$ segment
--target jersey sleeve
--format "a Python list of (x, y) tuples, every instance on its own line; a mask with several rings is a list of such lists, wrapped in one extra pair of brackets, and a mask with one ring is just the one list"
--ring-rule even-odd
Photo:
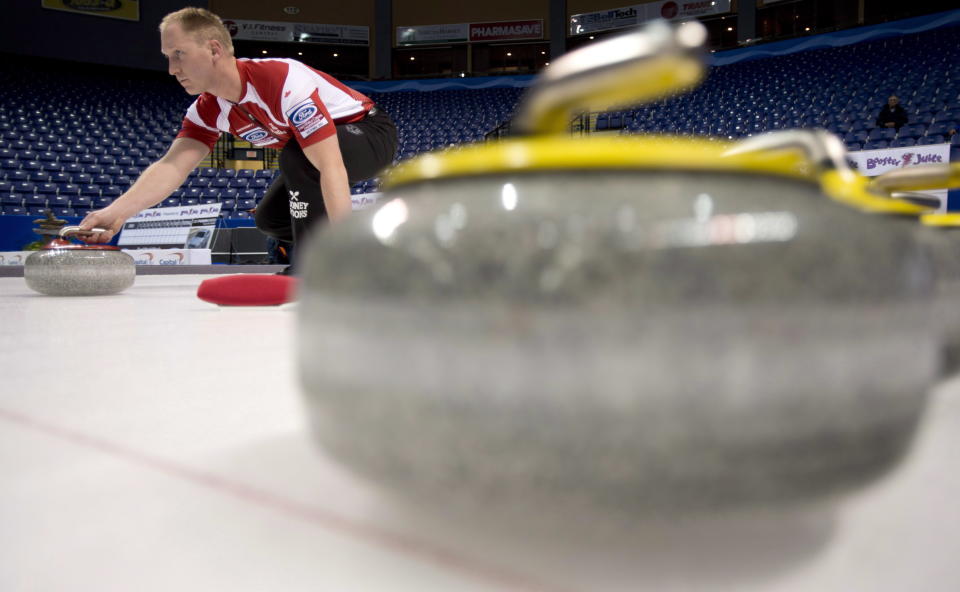
[[(176, 138), (187, 137), (201, 142), (212, 150), (221, 134), (220, 130), (210, 125), (202, 115), (214, 109), (220, 111), (216, 101), (208, 101), (206, 96), (201, 96), (189, 107), (182, 123), (181, 128)], [(213, 114), (213, 121), (216, 121), (217, 114)], [(208, 113), (207, 119), (211, 118)]]
[(291, 131), (300, 145), (306, 147), (325, 139), (335, 134), (336, 130), (331, 117), (326, 107), (320, 98), (318, 89), (314, 87), (309, 89), (309, 95), (305, 92), (300, 94), (301, 100), (292, 99), (284, 103), (284, 113)]

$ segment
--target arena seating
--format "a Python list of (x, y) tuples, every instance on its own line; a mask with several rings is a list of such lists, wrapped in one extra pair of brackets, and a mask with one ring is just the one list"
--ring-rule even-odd
[[(960, 134), (949, 135), (960, 123), (960, 26), (933, 31), (710, 68), (705, 83), (688, 93), (632, 109), (596, 115), (592, 131), (611, 133), (672, 133), (737, 138), (772, 130), (799, 127), (823, 127), (841, 136), (851, 150), (931, 144), (949, 141), (960, 147)], [(190, 98), (168, 79), (156, 74), (78, 71), (71, 65), (44, 61), (45, 67), (7, 59), (0, 67), (0, 212), (13, 215), (34, 214), (49, 206), (59, 215), (81, 215), (106, 205), (128, 188), (145, 167), (162, 155), (174, 136)], [(522, 93), (519, 87), (427, 90), (367, 93), (397, 121), (400, 141), (397, 161), (423, 152), (483, 140), (485, 134), (509, 119)], [(195, 170), (162, 205), (221, 202), (224, 216), (247, 217), (276, 175), (276, 170), (232, 170), (205, 168)], [(889, 94), (897, 94), (909, 114), (909, 123), (899, 130), (875, 129), (874, 118)], [(353, 194), (377, 191), (377, 179), (355, 184)]]
[[(610, 121), (621, 114), (628, 132), (693, 134), (724, 137), (733, 139), (773, 130), (800, 127), (821, 127), (840, 135), (851, 150), (943, 142), (960, 123), (960, 27), (949, 27), (921, 33), (711, 68), (705, 82), (693, 92), (615, 114), (606, 114)], [(877, 113), (892, 93), (898, 95), (909, 116), (908, 124), (899, 130), (874, 129)], [(959, 133), (950, 140), (960, 145)]]

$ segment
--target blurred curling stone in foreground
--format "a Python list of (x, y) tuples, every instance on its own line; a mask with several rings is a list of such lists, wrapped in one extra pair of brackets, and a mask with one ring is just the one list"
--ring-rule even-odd
[(334, 458), (401, 497), (489, 512), (653, 514), (811, 501), (862, 486), (890, 469), (909, 446), (937, 371), (940, 338), (932, 321), (935, 259), (917, 235), (914, 217), (924, 206), (866, 192), (857, 177), (833, 178), (820, 162), (794, 147), (737, 151), (727, 142), (661, 137), (572, 138), (563, 131), (577, 110), (602, 109), (659, 97), (694, 83), (702, 76), (702, 26), (655, 24), (565, 55), (546, 70), (518, 108), (518, 138), (415, 158), (393, 169), (381, 203), (317, 234), (304, 259), (299, 342), (301, 380), (317, 440)]

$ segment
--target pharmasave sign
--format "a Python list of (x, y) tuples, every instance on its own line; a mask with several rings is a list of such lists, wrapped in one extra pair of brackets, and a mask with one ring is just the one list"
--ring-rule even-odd
[(139, 0), (41, 0), (41, 7), (49, 9), (58, 10), (87, 15), (135, 21), (139, 21)]
[(410, 26), (401, 26), (396, 28), (397, 44), (402, 46), (449, 43), (457, 43), (539, 39), (543, 39), (543, 25), (542, 20), (525, 20), (521, 21), (493, 22), (489, 23), (468, 23)]
[(543, 39), (543, 20), (528, 20), (526, 21), (519, 21), (484, 23), (471, 23), (469, 41), (474, 42), (480, 42), (510, 40)]
[(628, 27), (656, 19), (677, 20), (728, 13), (731, 5), (730, 0), (714, 0), (680, 1), (668, 0), (635, 5), (597, 12), (578, 14), (570, 17), (569, 28), (570, 35), (576, 35)]

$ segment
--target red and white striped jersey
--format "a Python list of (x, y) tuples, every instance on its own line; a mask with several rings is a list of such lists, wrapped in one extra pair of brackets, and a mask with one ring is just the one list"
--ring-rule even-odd
[(202, 142), (212, 149), (222, 132), (226, 132), (262, 147), (281, 148), (293, 137), (304, 148), (336, 133), (333, 124), (349, 123), (361, 120), (373, 106), (373, 102), (366, 96), (349, 88), (330, 76), (293, 59), (238, 59), (236, 63), (240, 74), (243, 95), (238, 104), (208, 93), (201, 94), (189, 108), (177, 137), (188, 137)]

